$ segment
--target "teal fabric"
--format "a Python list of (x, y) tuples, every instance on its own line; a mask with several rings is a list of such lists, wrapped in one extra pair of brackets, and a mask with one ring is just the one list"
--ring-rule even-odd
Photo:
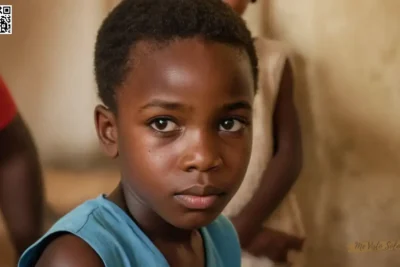
[[(47, 244), (56, 236), (63, 233), (70, 233), (82, 239), (93, 248), (101, 258), (106, 267), (134, 267), (138, 266), (151, 267), (167, 267), (169, 266), (165, 258), (150, 240), (141, 230), (128, 216), (125, 212), (112, 202), (106, 199), (104, 195), (101, 195), (95, 199), (87, 201), (60, 219), (45, 235), (29, 248), (24, 253), (20, 259), (18, 267), (30, 267), (34, 266)], [(237, 235), (233, 226), (229, 220), (221, 214), (215, 221), (200, 230), (204, 242), (207, 267), (240, 267), (241, 251)]]

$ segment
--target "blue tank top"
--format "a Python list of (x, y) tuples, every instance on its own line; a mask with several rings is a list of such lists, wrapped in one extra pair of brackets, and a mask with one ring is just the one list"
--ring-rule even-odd
[[(35, 265), (45, 247), (51, 239), (52, 236), (62, 233), (70, 233), (80, 238), (90, 245), (95, 252), (99, 255), (106, 267), (168, 267), (169, 265), (163, 255), (127, 214), (114, 203), (106, 199), (104, 195), (101, 195), (95, 199), (87, 201), (73, 210), (62, 218), (40, 239), (24, 252), (18, 264), (19, 267), (31, 267)], [(241, 257), (241, 251), (237, 235), (231, 222), (225, 217), (221, 215), (209, 225), (200, 229), (203, 240), (205, 251), (207, 267), (240, 267)]]

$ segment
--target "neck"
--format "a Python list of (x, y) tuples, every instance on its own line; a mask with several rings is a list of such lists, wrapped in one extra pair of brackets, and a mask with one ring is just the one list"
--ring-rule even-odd
[(155, 244), (166, 244), (179, 243), (180, 245), (185, 244), (190, 245), (197, 234), (197, 230), (188, 230), (180, 229), (170, 224), (164, 220), (155, 212), (149, 207), (133, 192), (126, 185), (125, 187), (121, 182), (116, 189), (109, 195), (109, 199), (122, 208), (150, 239)]

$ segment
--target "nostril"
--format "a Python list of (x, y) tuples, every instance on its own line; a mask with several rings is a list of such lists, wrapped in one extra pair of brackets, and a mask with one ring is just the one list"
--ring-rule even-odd
[(190, 166), (187, 170), (188, 172), (192, 172), (196, 170), (196, 168), (192, 166), (191, 168)]

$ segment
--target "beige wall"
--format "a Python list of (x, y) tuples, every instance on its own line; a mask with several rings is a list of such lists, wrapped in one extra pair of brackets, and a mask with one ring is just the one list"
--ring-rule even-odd
[(103, 17), (106, 13), (106, 0), (87, 0), (83, 1), (73, 0), (42, 0), (38, 1), (30, 0), (18, 0), (8, 1), (0, 0), (2, 4), (13, 3), (13, 34), (0, 36), (0, 72), (4, 77), (9, 85), (16, 100), (21, 112), (29, 124), (37, 142), (43, 161), (47, 162), (51, 159), (73, 159), (79, 162), (87, 156), (97, 151), (97, 142), (95, 136), (93, 120), (93, 108), (97, 101), (92, 68), (92, 60), (94, 43), (96, 31)]
[(389, 267), (400, 266), (400, 250), (363, 253), (348, 253), (347, 245), (356, 241), (385, 241), (400, 240), (400, 178), (400, 87), (400, 2), (395, 0), (267, 0), (263, 9), (265, 32), (271, 36), (287, 41), (293, 49), (297, 74), (296, 101), (301, 121), (305, 154), (305, 166), (296, 189), (298, 194), (308, 235), (307, 250), (308, 267)]

